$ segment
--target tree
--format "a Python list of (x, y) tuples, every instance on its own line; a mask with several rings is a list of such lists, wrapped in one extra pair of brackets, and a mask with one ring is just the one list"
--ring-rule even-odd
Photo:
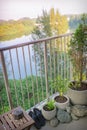
[(53, 34), (53, 35), (57, 35), (62, 34), (67, 32), (68, 28), (68, 24), (67, 17), (63, 15), (60, 14), (58, 10), (55, 12), (54, 11), (53, 7), (50, 11), (50, 21), (51, 27)]
[(49, 36), (57, 35), (62, 34), (67, 32), (68, 28), (68, 22), (66, 16), (60, 14), (58, 10), (55, 12), (54, 9), (53, 7), (48, 14), (46, 10), (43, 10), (43, 12), (42, 16), (37, 18), (36, 23), (37, 25), (33, 32), (33, 38), (35, 39), (39, 39), (39, 35), (41, 39), (42, 38)]
[(42, 24), (43, 31), (46, 36), (51, 36), (52, 35), (51, 31), (50, 20), (49, 14), (47, 14), (47, 12), (43, 10), (43, 15), (40, 21)]
[(34, 30), (32, 34), (34, 35), (32, 35), (35, 41), (36, 38), (37, 39), (43, 38), (48, 36), (52, 36), (52, 35), (51, 31), (52, 33), (50, 23), (50, 19), (49, 15), (46, 10), (43, 10), (43, 15), (42, 16), (37, 18), (36, 23), (37, 25), (35, 29), (34, 27)]
[[(71, 31), (75, 31), (76, 29), (82, 21), (82, 19), (81, 21), (82, 15), (80, 14), (76, 15), (71, 15), (70, 17), (69, 24), (69, 28)], [(85, 22), (87, 23), (87, 18), (86, 16)], [(86, 15), (87, 17), (87, 14), (83, 14)]]
[[(37, 26), (34, 30), (32, 34), (34, 40), (35, 40), (51, 36), (56, 35), (58, 35), (66, 32), (68, 28), (68, 24), (67, 19), (66, 17), (61, 15), (57, 10), (55, 14), (55, 12), (53, 8), (52, 8), (48, 14), (47, 11), (43, 11), (43, 13), (41, 17), (40, 17), (36, 20), (37, 22)], [(47, 63), (48, 67), (48, 76), (52, 78), (53, 78), (57, 75), (58, 70), (58, 68), (53, 66), (60, 66), (61, 60), (61, 56), (62, 57), (64, 56), (66, 52), (62, 52), (61, 49), (60, 41), (58, 38), (54, 43), (54, 40), (51, 41), (51, 44), (47, 44), (47, 53), (48, 65)], [(38, 71), (44, 73), (42, 74), (44, 77), (45, 72), (44, 71), (44, 45), (42, 42), (41, 44), (37, 44), (33, 45), (34, 54), (33, 59), (35, 60), (38, 67), (39, 68), (37, 69), (42, 71)], [(64, 59), (65, 58), (62, 58), (63, 62), (62, 60), (62, 63), (65, 62)], [(55, 42), (55, 46), (54, 44)]]
[(73, 37), (71, 39), (70, 43), (69, 47), (70, 45), (69, 53), (71, 57), (72, 65), (73, 63), (74, 73), (74, 78), (78, 78), (74, 80), (79, 80), (80, 84), (84, 78), (86, 74), (86, 59), (87, 55), (86, 57), (87, 49), (87, 34), (85, 34), (87, 31), (87, 23), (86, 21), (87, 17), (86, 15), (82, 15), (81, 22), (73, 35)]
[(55, 16), (54, 8), (53, 7), (50, 11), (50, 15), (49, 13), (50, 19), (50, 23), (52, 30), (55, 30), (55, 19), (56, 21)]

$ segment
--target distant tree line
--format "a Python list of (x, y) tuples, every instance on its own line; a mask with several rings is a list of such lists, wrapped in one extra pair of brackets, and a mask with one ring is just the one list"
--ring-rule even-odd
[(27, 18), (24, 18), (16, 21), (12, 20), (6, 21), (0, 21), (0, 41), (3, 41), (13, 39), (19, 37), (21, 37), (23, 35), (27, 35), (31, 34), (32, 31), (35, 25), (35, 20)]
[[(81, 22), (81, 20), (82, 14), (78, 14), (80, 15), (72, 15), (70, 16), (69, 25), (69, 29), (74, 32), (77, 27), (78, 27)], [(83, 14), (86, 16), (86, 20), (85, 20), (87, 24), (87, 14)]]

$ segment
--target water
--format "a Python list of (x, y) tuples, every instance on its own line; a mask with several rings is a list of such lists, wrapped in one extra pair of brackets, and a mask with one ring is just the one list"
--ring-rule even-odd
[[(26, 77), (26, 75), (24, 67), (24, 63), (22, 49), (21, 47), (17, 49), (18, 50), (18, 54), (19, 62), (21, 75), (20, 74), (19, 76), (18, 64), (17, 59), (16, 49), (12, 49), (11, 52), (13, 67), (15, 78), (15, 79), (19, 79), (20, 77), (21, 76), (22, 79)], [(5, 41), (0, 41), (0, 47), (1, 47), (9, 46), (14, 44), (18, 45), (16, 44), (21, 43), (32, 41), (32, 39), (31, 35), (27, 36), (22, 36), (21, 38), (17, 38), (13, 40)], [(9, 79), (13, 79), (12, 68), (11, 64), (10, 59), (9, 51), (5, 51), (4, 53), (6, 65), (7, 66), (6, 69), (7, 67), (8, 77)], [(26, 45), (24, 48), (25, 59), (26, 65), (26, 71), (28, 76), (31, 75), (30, 68), (30, 63), (28, 59), (29, 59), (28, 51), (28, 47)], [(30, 45), (31, 59), (32, 63), (31, 61), (32, 67), (32, 74), (35, 75), (35, 67), (33, 57), (33, 52), (32, 45)]]
[(31, 35), (25, 36), (26, 35), (22, 36), (22, 37), (11, 40), (7, 41), (0, 41), (0, 47), (3, 47), (12, 45), (16, 44), (17, 46), (18, 43), (22, 43), (32, 41), (33, 40)]

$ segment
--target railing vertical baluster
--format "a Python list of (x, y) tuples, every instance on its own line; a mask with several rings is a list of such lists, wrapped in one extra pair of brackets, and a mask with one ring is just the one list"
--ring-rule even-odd
[(24, 63), (24, 67), (26, 79), (26, 87), (27, 91), (28, 103), (28, 104), (30, 108), (30, 103), (29, 96), (28, 83), (27, 71), (26, 66), (25, 56), (24, 52), (24, 48), (22, 46), (23, 57)]
[(43, 83), (42, 79), (43, 81), (42, 76), (43, 76), (42, 71), (41, 59), (42, 61), (41, 53), (43, 52), (40, 52), (40, 48), (38, 44), (38, 50), (40, 58), (40, 77), (41, 81), (42, 93), (42, 99), (44, 99), (44, 92)]
[[(52, 81), (52, 44), (51, 46), (52, 43), (50, 39), (50, 43), (48, 44), (50, 44), (49, 48), (50, 54), (50, 77)], [(51, 94), (53, 94), (53, 89), (51, 85)]]
[[(71, 61), (70, 62), (70, 80), (73, 80), (73, 67)], [(69, 38), (69, 42), (70, 42), (71, 36), (73, 35), (70, 35)], [(69, 59), (70, 61), (70, 57), (69, 55)], [(70, 44), (70, 43), (69, 43), (69, 44)]]
[[(0, 94), (0, 109), (4, 112), (5, 112), (4, 107), (4, 106), (1, 96), (1, 92)], [(0, 114), (1, 114), (1, 113), (0, 112)]]
[[(70, 61), (70, 57), (68, 53), (68, 57), (69, 67), (68, 73), (69, 71), (68, 75), (69, 81), (70, 79), (70, 64), (71, 66)], [(68, 35), (68, 47), (70, 44), (70, 37)]]
[[(40, 99), (39, 98), (39, 93), (38, 84), (38, 80), (37, 75), (38, 77), (37, 73), (37, 69), (36, 60), (36, 54), (34, 50), (34, 59), (35, 67), (36, 77), (36, 81), (37, 93), (37, 99), (39, 104)], [(38, 46), (38, 45), (39, 44), (35, 45)], [(38, 47), (37, 46), (37, 48), (38, 48)]]
[(66, 72), (65, 74), (66, 70), (65, 72), (66, 68), (66, 48), (65, 41), (66, 43), (66, 38), (64, 36), (64, 69), (63, 67), (64, 71), (63, 69), (64, 73), (64, 80), (66, 77)]
[(69, 72), (70, 74), (69, 69), (70, 65), (69, 67), (70, 64), (68, 51), (69, 40), (69, 37), (67, 37), (67, 78), (70, 79)]
[[(30, 63), (30, 69), (31, 77), (33, 77), (32, 68), (31, 57), (30, 46), (28, 46), (29, 59)], [(35, 106), (35, 98), (34, 87), (33, 78), (31, 82), (32, 82), (32, 86), (33, 98), (33, 102)]]
[(47, 45), (45, 40), (44, 47), (44, 59), (45, 71), (45, 75), (46, 87), (46, 96), (48, 99), (49, 95), (48, 82), (48, 67), (47, 54)]
[(56, 38), (54, 41), (54, 78), (56, 78)]
[(1, 61), (2, 65), (3, 73), (5, 84), (7, 95), (10, 109), (14, 108), (13, 107), (11, 95), (10, 88), (8, 80), (8, 77), (6, 68), (4, 55), (2, 51), (0, 53), (1, 57)]
[(65, 72), (66, 72), (65, 75), (66, 75), (65, 78), (67, 78), (67, 37), (65, 37), (65, 67), (66, 65)]
[(86, 55), (86, 81), (87, 79), (87, 53)]
[(68, 44), (69, 40), (67, 36), (66, 41), (66, 65), (67, 63), (66, 68), (67, 73), (66, 74), (66, 78), (69, 79), (69, 70), (68, 72), (69, 68), (69, 61), (68, 52), (67, 48), (68, 50)]
[(58, 39), (56, 39), (57, 44), (56, 42), (57, 46), (56, 44), (56, 76), (58, 76), (59, 70), (59, 61), (58, 63), (59, 59), (58, 55), (59, 57), (58, 53), (59, 51), (57, 47), (58, 47)]
[(22, 97), (22, 102), (24, 108), (24, 102), (23, 89), (22, 82), (21, 73), (19, 60), (17, 47), (16, 49), (17, 61), (18, 65), (19, 77), (20, 84)]
[(18, 101), (17, 88), (16, 89), (15, 77), (14, 72), (12, 59), (11, 50), (9, 50), (10, 59), (11, 63), (12, 70), (13, 78), (14, 85), (15, 93), (16, 97), (17, 105), (19, 104)]
[[(62, 51), (63, 47), (62, 42), (62, 36), (61, 38), (61, 45), (60, 46), (61, 50), (60, 53), (61, 51), (60, 55), (61, 59), (60, 57), (60, 63), (62, 63), (62, 60), (63, 59), (62, 56), (63, 49)], [(60, 72), (61, 78), (62, 76), (62, 64), (61, 65), (61, 66), (59, 70)], [(59, 54), (58, 53), (58, 55), (59, 55)], [(60, 65), (59, 64), (59, 66), (60, 66)]]
[[(56, 50), (55, 52), (56, 47), (55, 49), (56, 43), (56, 39), (54, 39), (53, 50), (53, 62), (54, 72), (53, 70), (54, 80), (56, 77), (56, 69), (55, 62), (56, 58), (55, 60)], [(55, 91), (56, 93), (56, 89), (55, 87)]]

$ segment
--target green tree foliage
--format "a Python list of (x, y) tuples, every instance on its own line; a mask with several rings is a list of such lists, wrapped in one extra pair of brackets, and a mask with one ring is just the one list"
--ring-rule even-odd
[[(82, 19), (81, 21), (82, 15), (80, 14), (78, 15), (73, 15), (70, 17), (69, 24), (69, 28), (71, 31), (75, 31), (76, 29), (82, 21)], [(87, 17), (85, 20), (86, 24), (87, 22)], [(85, 15), (87, 15), (86, 13)]]
[(68, 24), (67, 17), (65, 16), (60, 14), (58, 10), (55, 12), (53, 7), (50, 11), (50, 22), (53, 34), (53, 35), (57, 35), (62, 34), (67, 32), (68, 28)]
[(68, 28), (68, 24), (67, 17), (63, 15), (61, 15), (58, 11), (58, 9), (55, 13), (54, 8), (52, 8), (48, 14), (46, 10), (43, 10), (43, 12), (42, 16), (37, 18), (36, 23), (37, 23), (37, 27), (34, 29), (33, 34), (37, 34), (33, 36), (35, 37), (33, 38), (39, 39), (43, 37), (43, 38), (49, 36), (57, 35), (62, 34), (67, 32)]
[[(18, 105), (21, 106), (26, 110), (30, 109), (29, 108), (34, 106), (33, 98), (35, 100), (35, 104), (39, 103), (38, 102), (38, 99), (37, 94), (38, 94), (40, 101), (44, 100), (46, 97), (46, 92), (45, 81), (44, 76), (42, 79), (44, 99), (43, 99), (42, 94), (41, 78), (38, 76), (39, 77), (33, 76), (29, 76), (28, 78), (27, 76), (27, 80), (26, 78), (21, 80), (22, 86), (22, 91), (21, 89), (20, 80), (15, 80), (16, 90), (15, 89), (14, 84), (14, 80), (9, 80), (9, 83), (11, 94), (13, 105), (15, 107), (17, 107), (17, 99), (18, 101)], [(0, 114), (3, 113), (3, 107), (1, 106), (5, 106), (4, 107), (5, 112), (9, 110), (9, 107), (7, 97), (5, 86), (4, 83), (2, 89), (0, 92), (0, 100), (1, 98), (0, 103)], [(38, 86), (39, 88), (37, 92), (37, 90), (36, 77), (38, 82)], [(33, 88), (34, 86), (33, 90), (34, 88), (34, 94), (33, 96), (32, 85), (32, 80), (33, 82)], [(28, 81), (28, 91), (26, 85), (26, 84), (26, 80)], [(24, 106), (23, 103), (23, 98), (24, 100)], [(30, 107), (29, 105), (28, 101), (29, 103), (30, 101)], [(22, 98), (22, 94), (23, 92), (23, 96)], [(17, 98), (16, 100), (16, 96), (17, 94)], [(29, 96), (29, 101), (28, 99)]]
[(0, 64), (0, 92), (2, 90), (3, 86), (3, 76), (1, 66)]
[(46, 11), (43, 10), (43, 16), (40, 21), (43, 25), (43, 31), (46, 35), (47, 36), (51, 36), (51, 29), (50, 24), (50, 20), (49, 16)]
[(75, 80), (79, 80), (81, 82), (86, 74), (86, 61), (87, 45), (87, 33), (86, 35), (87, 31), (87, 21), (86, 21), (87, 19), (87, 15), (83, 14), (81, 20), (81, 21), (78, 27), (73, 35), (73, 37), (71, 39), (69, 47), (70, 47), (69, 51), (70, 57), (71, 55), (71, 61), (72, 61), (74, 68), (73, 66), (74, 70), (74, 76)]
[(50, 17), (46, 10), (43, 10), (43, 15), (42, 16), (37, 18), (36, 23), (37, 25), (35, 29), (34, 27), (33, 36), (34, 40), (43, 38), (49, 36), (50, 36), (52, 35), (51, 30), (50, 21)]
[[(32, 34), (33, 39), (35, 40), (44, 38), (48, 36), (52, 36), (50, 23), (50, 19), (49, 15), (46, 10), (44, 11), (43, 9), (43, 14), (40, 18), (39, 16), (36, 21), (37, 25)], [(44, 68), (44, 44), (37, 44), (33, 45), (34, 54), (33, 59), (35, 60), (38, 67), (38, 71), (42, 71), (44, 73), (42, 75), (44, 76), (45, 75)]]
[(56, 20), (54, 9), (53, 7), (50, 11), (50, 24), (53, 31), (55, 28), (55, 23), (57, 19)]
[(8, 21), (0, 22), (0, 39), (1, 41), (13, 39), (19, 37), (21, 37), (23, 35), (27, 35), (31, 34), (31, 33), (33, 30), (35, 25), (35, 21), (27, 18), (23, 18), (25, 19), (21, 19), (17, 21), (11, 20), (12, 21)]

